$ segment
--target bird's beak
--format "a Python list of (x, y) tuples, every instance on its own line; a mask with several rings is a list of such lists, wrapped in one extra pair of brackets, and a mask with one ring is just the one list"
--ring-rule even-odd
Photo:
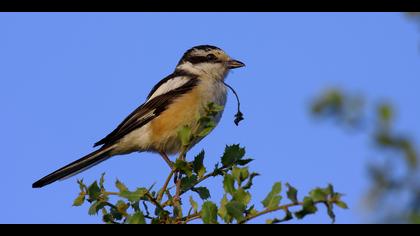
[(246, 65), (242, 62), (237, 60), (232, 60), (234, 59), (230, 60), (227, 63), (227, 65), (229, 69), (233, 69), (243, 67)]

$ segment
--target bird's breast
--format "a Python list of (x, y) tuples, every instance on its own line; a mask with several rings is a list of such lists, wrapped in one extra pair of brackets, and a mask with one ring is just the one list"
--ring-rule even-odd
[[(187, 126), (191, 127), (193, 129), (197, 126), (199, 118), (205, 115), (205, 107), (211, 102), (221, 106), (225, 106), (227, 95), (227, 91), (225, 86), (222, 82), (211, 79), (202, 79), (194, 89), (178, 98), (163, 112), (156, 118), (150, 122), (150, 142), (152, 145), (152, 149), (156, 151), (163, 151), (170, 154), (178, 152), (180, 148), (180, 145), (178, 137), (178, 132), (182, 127)], [(223, 110), (215, 118), (215, 122), (219, 123)]]

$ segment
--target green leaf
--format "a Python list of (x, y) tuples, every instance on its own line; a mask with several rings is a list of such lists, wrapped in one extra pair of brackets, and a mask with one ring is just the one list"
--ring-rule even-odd
[(183, 216), (182, 208), (180, 204), (175, 204), (173, 207), (173, 213), (176, 218), (182, 218)]
[(281, 184), (280, 182), (276, 182), (273, 186), (271, 191), (267, 196), (262, 202), (262, 203), (265, 208), (273, 208), (278, 206), (282, 198), (279, 194), (280, 194), (281, 190)]
[(205, 153), (203, 149), (197, 156), (195, 156), (193, 163), (193, 171), (197, 174), (199, 178), (203, 177), (206, 172), (206, 169), (204, 165), (203, 164), (204, 159), (205, 155)]
[(187, 126), (185, 126), (181, 128), (178, 133), (178, 136), (181, 141), (181, 143), (185, 148), (185, 146), (189, 146), (191, 141), (192, 135), (191, 128)]
[(80, 192), (84, 192), (87, 191), (87, 187), (86, 186), (83, 182), (83, 179), (79, 180), (77, 180), (78, 185), (79, 183)]
[(335, 203), (337, 206), (343, 209), (348, 209), (348, 205), (346, 203), (342, 201), (339, 201)]
[[(139, 211), (140, 211), (140, 201), (135, 201), (137, 202), (130, 203), (131, 208), (134, 210), (134, 212)], [(145, 202), (146, 201), (142, 201), (142, 203), (145, 208), (146, 212), (148, 212), (148, 208)]]
[(296, 218), (301, 219), (305, 217), (306, 215), (311, 214), (312, 214), (316, 213), (317, 209), (317, 208), (314, 203), (311, 197), (305, 197), (303, 203), (302, 209), (299, 211), (295, 213)]
[(332, 221), (332, 223), (335, 223), (336, 217), (334, 212), (333, 211), (333, 204), (328, 202), (326, 202), (325, 205), (327, 209), (327, 213), (330, 218)]
[(251, 188), (253, 184), (253, 179), (257, 176), (259, 176), (259, 174), (255, 172), (254, 172), (252, 173), (251, 173), (247, 182), (243, 187), (243, 189), (247, 190)]
[(248, 192), (241, 188), (234, 193), (232, 200), (243, 204), (243, 205), (247, 206), (251, 199), (251, 194)]
[(198, 203), (195, 201), (194, 200), (192, 196), (190, 196), (189, 201), (195, 213), (198, 212)]
[(132, 215), (127, 218), (127, 223), (130, 224), (146, 224), (145, 218), (143, 213), (142, 211), (138, 211), (136, 212)]
[(212, 176), (215, 177), (221, 175), (225, 174), (224, 173), (221, 169), (220, 167), (219, 169), (219, 163), (216, 163), (214, 169), (212, 173)]
[(181, 191), (187, 191), (193, 187), (197, 184), (197, 177), (196, 175), (192, 175), (189, 177), (187, 176), (181, 179)]
[(95, 182), (91, 184), (88, 188), (88, 193), (89, 197), (91, 200), (95, 200), (98, 199), (101, 193), (101, 191), (98, 185), (97, 181), (95, 181)]
[(287, 192), (287, 196), (290, 201), (295, 204), (298, 203), (297, 193), (297, 189), (292, 186), (288, 183), (286, 183), (287, 188), (288, 188)]
[(226, 208), (226, 204), (229, 202), (227, 198), (226, 194), (224, 194), (223, 198), (222, 198), (220, 203), (220, 207), (218, 211), (218, 215), (223, 219), (225, 223), (231, 223), (232, 219), (232, 218), (228, 213)]
[(288, 210), (286, 210), (284, 218), (280, 219), (276, 218), (267, 220), (266, 223), (269, 224), (275, 224), (285, 222), (293, 219), (293, 217), (292, 213)]
[(192, 188), (191, 190), (199, 194), (200, 198), (204, 200), (205, 200), (211, 197), (209, 190), (205, 187), (195, 187), (197, 188)]
[(310, 196), (314, 202), (322, 202), (327, 201), (328, 193), (327, 195), (326, 189), (316, 188), (310, 192)]
[(215, 112), (219, 112), (223, 110), (224, 108), (224, 107), (213, 102), (210, 102), (207, 106), (208, 111)]
[(129, 205), (125, 202), (121, 200), (119, 200), (116, 205), (117, 211), (121, 213), (123, 215), (127, 215), (127, 210), (129, 207)]
[(73, 205), (74, 206), (80, 206), (84, 203), (85, 199), (85, 195), (84, 193), (80, 193), (78, 197), (74, 200)]
[(240, 166), (244, 166), (253, 161), (255, 159), (242, 159), (240, 160), (239, 160), (235, 163)]
[(221, 159), (222, 164), (226, 167), (231, 166), (237, 162), (238, 161), (242, 159), (245, 154), (245, 148), (241, 148), (238, 143), (237, 145), (226, 146), (224, 153)]
[[(162, 219), (167, 218), (170, 214), (170, 212), (159, 207), (156, 207), (155, 210), (155, 215)], [(174, 212), (176, 208), (177, 207), (174, 207)], [(175, 211), (174, 213), (176, 213)]]
[(246, 210), (246, 206), (243, 204), (239, 202), (235, 201), (229, 201), (231, 202), (227, 203), (225, 207), (226, 207), (227, 213), (237, 220), (238, 222), (244, 220), (244, 213)]
[(247, 210), (246, 208), (245, 215), (254, 215), (258, 213), (259, 212), (255, 209), (255, 205), (250, 206)]
[(247, 179), (249, 177), (249, 173), (248, 168), (249, 167), (239, 168), (235, 166), (232, 169), (232, 174), (234, 178), (235, 178), (238, 183), (239, 187), (241, 185), (243, 181)]
[(288, 210), (286, 210), (286, 213), (284, 218), (279, 221), (282, 222), (288, 221), (293, 219), (293, 217), (292, 213)]
[(104, 180), (105, 173), (106, 172), (102, 173), (101, 177), (100, 178), (100, 183), (99, 184), (100, 188), (104, 188), (104, 186), (105, 178)]
[(174, 165), (175, 168), (182, 171), (184, 173), (188, 176), (191, 176), (192, 174), (193, 168), (191, 164), (183, 160), (177, 159)]
[(123, 215), (116, 209), (113, 207), (111, 208), (110, 209), (110, 213), (113, 219), (120, 220), (121, 220), (123, 219)]
[(328, 186), (326, 190), (326, 192), (328, 195), (332, 195), (335, 194), (334, 188), (332, 184), (328, 184)]
[(106, 204), (106, 203), (98, 201), (95, 201), (90, 207), (88, 211), (88, 214), (91, 215), (96, 215), (98, 212), (100, 210), (107, 205)]
[(119, 195), (120, 196), (127, 199), (128, 201), (133, 202), (139, 201), (139, 200), (145, 196), (148, 191), (146, 188), (138, 188), (137, 190), (133, 192), (126, 190), (121, 191)]
[(393, 119), (394, 113), (392, 106), (388, 104), (380, 104), (378, 108), (378, 114), (381, 121), (385, 123), (389, 123)]
[(273, 219), (268, 219), (266, 220), (266, 224), (274, 224), (282, 222), (279, 220), (280, 219), (275, 218)]
[(128, 191), (128, 188), (121, 182), (117, 179), (115, 183), (115, 184), (117, 188), (120, 192), (124, 191)]
[(200, 137), (204, 137), (208, 135), (215, 127), (216, 126), (211, 126), (203, 128), (200, 132), (199, 132), (197, 136)]
[(217, 214), (218, 210), (216, 204), (210, 201), (207, 201), (203, 203), (201, 213), (201, 217), (203, 221), (204, 224), (217, 224)]
[(227, 173), (224, 177), (224, 179), (223, 183), (225, 192), (231, 194), (229, 195), (233, 195), (236, 190), (234, 186), (234, 177), (232, 175), (228, 174)]
[[(103, 215), (102, 218), (103, 222), (109, 224), (113, 222), (114, 218), (113, 218), (112, 214), (107, 213), (103, 211)], [(103, 210), (105, 209), (104, 207)]]
[(206, 108), (206, 116), (203, 117), (209, 118), (217, 116), (218, 113), (219, 115), (219, 112), (223, 110), (224, 107), (216, 104), (212, 102), (213, 103), (209, 103)]

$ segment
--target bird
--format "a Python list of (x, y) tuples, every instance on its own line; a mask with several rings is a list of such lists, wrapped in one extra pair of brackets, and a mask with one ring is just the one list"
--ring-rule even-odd
[[(227, 98), (227, 87), (231, 87), (224, 82), (231, 69), (240, 68), (246, 66), (243, 62), (233, 59), (224, 51), (218, 47), (210, 45), (200, 45), (188, 49), (180, 59), (172, 73), (161, 80), (152, 88), (145, 101), (122, 121), (112, 132), (94, 144), (98, 149), (75, 161), (49, 174), (33, 183), (32, 188), (40, 188), (59, 180), (66, 179), (90, 168), (114, 156), (127, 154), (135, 152), (150, 152), (160, 154), (167, 163), (172, 164), (168, 156), (180, 153), (182, 149), (182, 145), (177, 134), (182, 127), (196, 125), (199, 118), (204, 115), (207, 104), (213, 103), (223, 108), (214, 119), (215, 124), (219, 124)], [(192, 144), (190, 148), (198, 142)]]

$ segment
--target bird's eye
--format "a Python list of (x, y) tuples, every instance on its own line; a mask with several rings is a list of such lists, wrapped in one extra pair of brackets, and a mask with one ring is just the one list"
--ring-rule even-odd
[(205, 57), (209, 60), (213, 60), (217, 59), (215, 55), (213, 54), (209, 54)]

